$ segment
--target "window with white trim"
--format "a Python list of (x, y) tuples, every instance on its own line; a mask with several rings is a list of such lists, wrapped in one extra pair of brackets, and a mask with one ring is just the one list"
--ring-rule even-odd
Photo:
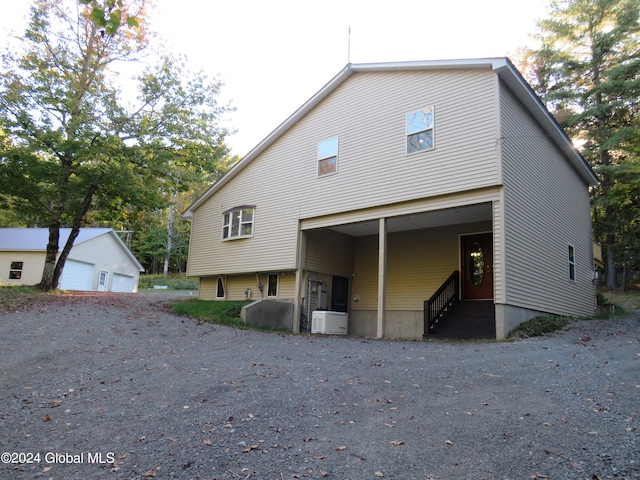
[(434, 107), (428, 107), (419, 111), (407, 114), (406, 121), (407, 154), (410, 154), (433, 149), (434, 147)]
[(223, 213), (222, 239), (246, 238), (253, 236), (253, 231), (255, 212), (255, 206), (242, 206), (240, 207), (235, 207)]
[(333, 137), (333, 138), (322, 141), (318, 143), (318, 177), (327, 175), (337, 173), (338, 163), (338, 137)]
[(22, 279), (21, 278), (23, 267), (23, 262), (11, 262), (10, 266), (9, 275), (9, 279), (16, 280)]
[(218, 277), (217, 281), (216, 298), (225, 298), (225, 293), (224, 282), (222, 277)]
[(569, 274), (569, 278), (572, 282), (576, 280), (576, 276), (575, 267), (576, 269), (575, 260), (575, 250), (574, 246), (569, 244), (568, 247), (568, 260)]
[(278, 274), (269, 274), (268, 276), (268, 280), (267, 297), (277, 297), (278, 295)]

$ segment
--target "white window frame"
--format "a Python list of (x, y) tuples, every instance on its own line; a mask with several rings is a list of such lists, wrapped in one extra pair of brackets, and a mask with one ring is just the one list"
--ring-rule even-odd
[(576, 250), (573, 244), (568, 244), (568, 249), (567, 254), (568, 264), (569, 280), (575, 283), (576, 279)]
[[(245, 205), (231, 208), (223, 213), (222, 232), (222, 240), (232, 240), (242, 238), (249, 238), (253, 237), (256, 211), (255, 205)], [(237, 220), (238, 228), (234, 235), (234, 220)], [(246, 227), (249, 227), (251, 233), (242, 233)], [(252, 215), (247, 214), (250, 210)]]
[[(318, 142), (317, 151), (317, 178), (338, 174), (339, 154), (339, 137), (335, 136)], [(335, 158), (335, 167), (333, 171), (321, 173), (321, 162), (332, 159)], [(331, 144), (335, 143), (335, 147)]]
[[(275, 273), (270, 273), (272, 274), (268, 274), (267, 293), (267, 297), (269, 298), (273, 298), (278, 297), (279, 289), (279, 274)], [(275, 277), (275, 294), (272, 294), (271, 289), (271, 281), (272, 277)]]
[[(429, 106), (422, 109), (405, 114), (405, 136), (406, 154), (411, 155), (433, 150), (435, 149), (435, 110), (433, 106)], [(409, 151), (409, 137), (425, 132), (431, 131), (431, 146), (413, 151)], [(416, 129), (410, 128), (410, 117), (417, 114), (422, 112), (426, 115), (431, 114), (431, 121), (429, 125), (425, 125), (424, 128)]]
[[(216, 299), (225, 299), (226, 297), (226, 292), (225, 283), (223, 277), (219, 277), (217, 278), (216, 289)], [(222, 296), (219, 296), (219, 293), (221, 289), (222, 291)]]

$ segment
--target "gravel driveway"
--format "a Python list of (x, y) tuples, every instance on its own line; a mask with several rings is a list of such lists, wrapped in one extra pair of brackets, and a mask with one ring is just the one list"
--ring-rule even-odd
[(53, 297), (47, 304), (0, 315), (0, 449), (3, 453), (0, 478), (105, 479), (183, 478), (188, 479), (438, 479), (640, 479), (640, 315), (615, 320), (576, 322), (556, 335), (514, 342), (470, 343), (388, 341), (354, 338), (285, 335), (233, 330), (170, 314), (165, 305), (167, 297), (158, 294)]

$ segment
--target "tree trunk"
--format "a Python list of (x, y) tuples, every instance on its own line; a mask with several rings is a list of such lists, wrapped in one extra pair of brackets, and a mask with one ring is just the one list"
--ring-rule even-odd
[(607, 256), (607, 263), (606, 267), (607, 275), (607, 286), (610, 288), (617, 288), (617, 273), (615, 265), (614, 252), (613, 235), (607, 235), (607, 244), (606, 248)]
[(172, 248), (173, 230), (175, 214), (175, 210), (176, 194), (172, 193), (171, 197), (171, 201), (169, 207), (169, 212), (167, 224), (167, 233), (166, 252), (164, 262), (163, 277), (168, 277), (168, 272)]
[(49, 239), (46, 247), (45, 262), (42, 277), (40, 283), (36, 286), (43, 291), (49, 291), (57, 288), (57, 281), (54, 280), (55, 276), (55, 270), (59, 245), (59, 223), (50, 225), (49, 230)]

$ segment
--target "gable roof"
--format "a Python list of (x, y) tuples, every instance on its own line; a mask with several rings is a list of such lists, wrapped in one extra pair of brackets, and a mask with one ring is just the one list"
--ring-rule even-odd
[(599, 183), (596, 175), (582, 156), (575, 148), (570, 138), (547, 109), (528, 83), (509, 59), (505, 57), (492, 58), (452, 60), (418, 61), (379, 63), (348, 64), (320, 90), (258, 144), (192, 204), (182, 215), (186, 217), (192, 216), (194, 211), (278, 139), (297, 122), (355, 73), (395, 71), (429, 71), (447, 69), (490, 69), (496, 72), (502, 81), (509, 87), (565, 155), (586, 183), (593, 185)]
[[(0, 228), (0, 251), (45, 251), (49, 238), (49, 232), (48, 228)], [(81, 228), (74, 242), (74, 246), (102, 235), (111, 235), (134, 263), (143, 272), (144, 268), (139, 262), (112, 228)], [(59, 245), (64, 246), (69, 238), (72, 228), (60, 228), (60, 234)]]

